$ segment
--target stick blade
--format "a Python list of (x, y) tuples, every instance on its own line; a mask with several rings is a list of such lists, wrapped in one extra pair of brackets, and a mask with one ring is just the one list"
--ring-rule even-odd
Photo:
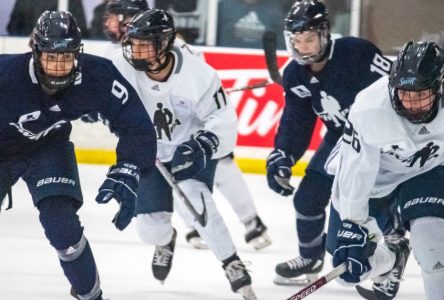
[(365, 299), (372, 300), (378, 300), (378, 298), (375, 294), (373, 290), (367, 289), (357, 284), (356, 289), (359, 295)]

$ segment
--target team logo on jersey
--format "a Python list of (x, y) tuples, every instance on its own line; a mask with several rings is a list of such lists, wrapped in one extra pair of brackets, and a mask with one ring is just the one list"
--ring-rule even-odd
[(31, 121), (35, 121), (36, 120), (40, 117), (41, 113), (40, 111), (36, 111), (20, 116), (18, 123), (23, 123)]
[(157, 105), (157, 109), (154, 113), (153, 120), (154, 126), (156, 130), (157, 135), (157, 139), (163, 139), (163, 132), (169, 141), (171, 141), (171, 134), (177, 126), (181, 124), (180, 120), (176, 118), (173, 122), (173, 116), (172, 112), (168, 109), (163, 107), (163, 104), (159, 102)]
[(391, 145), (390, 149), (385, 151), (381, 149), (381, 153), (390, 155), (394, 157), (398, 160), (406, 164), (407, 167), (414, 167), (418, 161), (419, 167), (423, 167), (427, 161), (431, 159), (440, 156), (436, 153), (441, 147), (433, 142), (429, 142), (429, 143), (419, 150), (410, 156), (405, 156), (401, 155), (402, 148), (398, 145)]
[(49, 127), (37, 133), (31, 132), (33, 131), (28, 130), (23, 127), (23, 123), (9, 123), (9, 125), (16, 127), (19, 132), (20, 133), (24, 136), (31, 140), (32, 140), (36, 141), (45, 136), (52, 130), (60, 128), (66, 121), (64, 120), (60, 120)]
[(311, 92), (303, 85), (301, 85), (291, 88), (291, 91), (297, 95), (297, 96), (301, 98), (305, 98), (311, 96)]
[(346, 123), (349, 110), (349, 108), (342, 109), (338, 101), (332, 96), (328, 95), (325, 91), (321, 91), (320, 94), (321, 97), (320, 102), (323, 110), (319, 112), (315, 110), (316, 114), (322, 119), (326, 122), (333, 122), (335, 127), (342, 127)]

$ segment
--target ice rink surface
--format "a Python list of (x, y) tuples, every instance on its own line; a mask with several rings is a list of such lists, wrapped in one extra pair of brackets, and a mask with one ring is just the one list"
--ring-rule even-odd
[[(181, 219), (174, 217), (173, 222), (178, 231), (178, 235), (172, 271), (163, 286), (151, 276), (151, 263), (154, 247), (141, 243), (132, 224), (123, 233), (116, 230), (111, 222), (112, 217), (117, 209), (117, 204), (98, 205), (94, 200), (97, 189), (103, 181), (107, 168), (103, 166), (80, 165), (80, 174), (85, 203), (79, 212), (85, 232), (93, 250), (101, 279), (104, 296), (113, 300), (168, 300), (172, 299), (185, 300), (218, 300), (241, 299), (239, 295), (232, 293), (220, 264), (209, 250), (196, 250), (187, 244), (184, 237), (187, 229)], [(38, 220), (38, 213), (33, 205), (24, 183), (21, 181), (13, 187), (14, 208), (0, 214), (0, 300), (65, 300), (73, 299), (69, 294), (70, 286), (63, 275), (55, 252), (46, 239)], [(215, 196), (218, 207), (225, 220), (242, 259), (251, 262), (250, 268), (255, 292), (260, 300), (285, 300), (301, 288), (293, 286), (289, 287), (276, 286), (273, 282), (275, 264), (296, 257), (297, 249), (292, 199), (281, 197), (269, 190), (264, 176), (254, 175), (245, 175), (263, 221), (269, 228), (269, 234), (273, 241), (271, 246), (261, 251), (256, 251), (244, 242), (244, 229), (226, 200), (216, 192)], [(423, 287), (420, 269), (411, 255), (397, 299), (424, 299)], [(354, 289), (342, 287), (333, 281), (311, 295), (306, 299), (360, 299)], [(327, 257), (323, 274), (331, 270), (330, 257)], [(295, 178), (293, 182), (297, 185), (299, 179)]]

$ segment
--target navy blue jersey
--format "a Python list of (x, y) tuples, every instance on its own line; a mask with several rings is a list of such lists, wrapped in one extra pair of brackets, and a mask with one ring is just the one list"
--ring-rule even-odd
[(284, 69), (283, 82), (286, 103), (275, 140), (275, 147), (283, 150), (299, 159), (307, 149), (313, 132), (317, 116), (321, 118), (327, 129), (324, 140), (335, 143), (342, 134), (346, 118), (357, 93), (390, 71), (391, 62), (382, 56), (381, 52), (376, 46), (369, 42), (358, 38), (346, 37), (332, 41), (327, 62), (322, 70), (315, 73), (311, 72), (308, 66), (300, 65), (294, 60)]
[(0, 55), (0, 112), (0, 162), (14, 158), (20, 158), (50, 143), (68, 143), (71, 130), (71, 120), (77, 119), (84, 114), (96, 112), (100, 113), (109, 123), (111, 130), (119, 136), (119, 140), (116, 151), (118, 161), (125, 161), (133, 163), (143, 169), (153, 169), (156, 152), (156, 135), (151, 121), (142, 103), (134, 89), (123, 77), (109, 60), (88, 54), (81, 54), (81, 72), (72, 86), (50, 96), (45, 93), (38, 83), (34, 74), (33, 62), (31, 53), (10, 55)]

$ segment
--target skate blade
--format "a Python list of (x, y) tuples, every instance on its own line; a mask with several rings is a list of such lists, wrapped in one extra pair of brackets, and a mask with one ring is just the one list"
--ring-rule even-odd
[(192, 238), (188, 240), (188, 243), (192, 245), (193, 248), (198, 249), (208, 249), (208, 246), (202, 238)]
[(305, 286), (312, 283), (318, 279), (319, 278), (318, 274), (306, 274), (298, 277), (290, 278), (285, 277), (278, 275), (277, 274), (273, 282), (277, 285), (292, 286)]
[(252, 245), (255, 250), (260, 250), (271, 245), (272, 244), (272, 240), (269, 237), (267, 233), (265, 233), (260, 236), (255, 238), (248, 242), (248, 244)]
[(251, 286), (249, 285), (242, 287), (235, 292), (238, 293), (242, 296), (244, 300), (257, 300), (257, 298)]

